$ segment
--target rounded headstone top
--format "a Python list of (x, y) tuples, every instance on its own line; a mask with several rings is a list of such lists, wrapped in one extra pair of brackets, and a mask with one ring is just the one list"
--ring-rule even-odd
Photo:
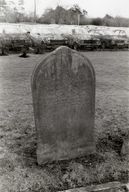
[(69, 48), (65, 46), (61, 46), (55, 50), (46, 56), (45, 56), (41, 62), (37, 64), (33, 72), (32, 77), (32, 87), (35, 88), (35, 82), (38, 76), (38, 74), (41, 74), (42, 72), (42, 71), (51, 66), (56, 62), (57, 65), (61, 65), (61, 61), (64, 61), (70, 64), (68, 65), (71, 65), (71, 69), (75, 74), (78, 70), (78, 67), (79, 69), (82, 65), (87, 67), (88, 68), (90, 72), (92, 77), (94, 80), (95, 82), (95, 72), (91, 62), (90, 61), (87, 57), (75, 50)]

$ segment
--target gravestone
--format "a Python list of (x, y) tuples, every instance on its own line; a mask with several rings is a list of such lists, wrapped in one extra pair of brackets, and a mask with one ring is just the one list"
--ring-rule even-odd
[(67, 47), (62, 46), (46, 56), (40, 64), (36, 66), (32, 76), (32, 91), (34, 111), (36, 130), (37, 128), (37, 159), (39, 164), (43, 164), (47, 162), (51, 162), (57, 160), (61, 160), (74, 158), (79, 157), (85, 155), (94, 151), (94, 125), (95, 103), (95, 75), (94, 70), (89, 60), (78, 52), (71, 49)]

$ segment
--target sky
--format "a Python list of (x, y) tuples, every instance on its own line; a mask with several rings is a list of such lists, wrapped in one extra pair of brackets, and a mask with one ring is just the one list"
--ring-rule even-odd
[(77, 4), (81, 7), (80, 8), (84, 9), (88, 12), (88, 16), (91, 17), (104, 17), (106, 13), (112, 16), (120, 16), (129, 18), (129, 0), (24, 0), (25, 6), (25, 10), (28, 12), (33, 12), (34, 8), (34, 1), (36, 1), (36, 6), (37, 14), (40, 15), (43, 13), (46, 8), (55, 8), (58, 4), (67, 8), (73, 5), (73, 4)]
[(88, 12), (88, 16), (91, 17), (104, 17), (106, 13), (112, 16), (120, 16), (129, 18), (129, 0), (24, 0), (25, 6), (25, 10), (28, 12), (33, 12), (34, 8), (34, 1), (36, 1), (36, 5), (37, 14), (40, 15), (43, 13), (46, 8), (55, 8), (58, 4), (67, 8), (73, 5), (73, 4), (77, 4), (81, 7), (80, 8), (84, 9)]

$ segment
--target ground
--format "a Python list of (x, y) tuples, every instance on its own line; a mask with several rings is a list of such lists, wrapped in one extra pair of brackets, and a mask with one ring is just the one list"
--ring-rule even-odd
[(36, 136), (33, 113), (31, 90), (31, 77), (34, 66), (43, 59), (44, 55), (35, 55), (31, 54), (29, 58), (20, 58), (17, 54), (6, 56), (0, 56), (0, 192), (31, 192), (56, 191), (80, 186), (84, 186), (96, 183), (102, 183), (110, 181), (115, 181), (127, 182), (129, 170), (128, 167), (128, 154), (121, 155), (121, 149), (123, 142), (127, 142), (129, 126), (128, 116), (129, 100), (129, 52), (127, 51), (111, 52), (105, 51), (103, 52), (81, 52), (90, 59), (95, 69), (96, 75), (96, 106), (95, 129), (96, 153), (83, 157), (68, 161), (56, 162), (41, 167), (37, 165), (36, 158)]

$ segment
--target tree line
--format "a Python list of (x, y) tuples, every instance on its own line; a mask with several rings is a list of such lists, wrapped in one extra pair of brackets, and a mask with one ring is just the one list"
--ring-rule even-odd
[(113, 17), (110, 15), (106, 14), (105, 17), (101, 18), (90, 18), (89, 19), (87, 10), (82, 9), (76, 4), (71, 7), (68, 9), (64, 8), (63, 6), (59, 6), (59, 5), (54, 9), (52, 8), (46, 9), (44, 13), (40, 16), (35, 16), (35, 14), (33, 13), (26, 14), (25, 12), (24, 5), (24, 0), (18, 0), (18, 2), (17, 7), (14, 2), (14, 1), (11, 0), (7, 2), (7, 0), (0, 0), (0, 22), (8, 22), (12, 23), (27, 22), (36, 22), (42, 24), (58, 24), (77, 25), (89, 25), (106, 26), (125, 27), (129, 27), (129, 19), (118, 16), (117, 17)]
[(98, 18), (89, 18), (88, 16), (88, 12), (85, 10), (81, 10), (79, 6), (77, 5), (75, 5), (69, 9), (66, 9), (61, 6), (58, 6), (54, 9), (46, 9), (46, 10), (43, 15), (39, 18), (37, 18), (37, 22), (39, 23), (50, 24), (54, 23), (55, 24), (60, 24), (75, 25), (79, 24), (80, 25), (88, 25), (105, 26), (123, 27), (129, 27), (129, 20), (128, 18), (124, 18), (119, 16), (113, 17), (107, 14), (102, 18), (96, 17)]

